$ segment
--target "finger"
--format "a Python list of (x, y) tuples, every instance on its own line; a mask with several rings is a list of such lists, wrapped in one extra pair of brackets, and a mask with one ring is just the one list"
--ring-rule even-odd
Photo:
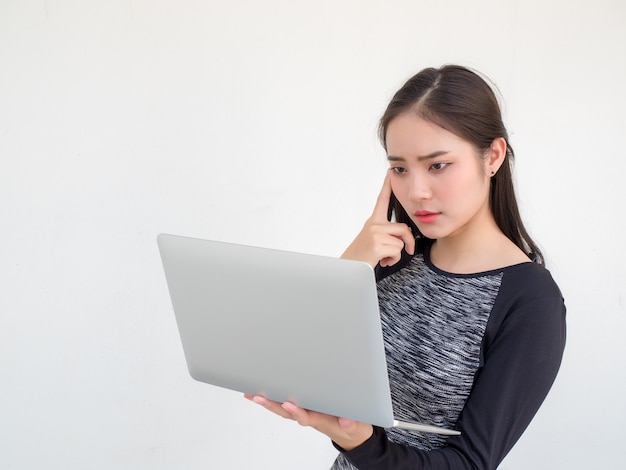
[(379, 262), (380, 266), (382, 267), (386, 267), (391, 266), (399, 262), (402, 258), (401, 252), (397, 251), (395, 251), (386, 256), (382, 256)]
[(410, 254), (414, 254), (415, 242), (415, 238), (410, 228), (405, 223), (386, 223), (388, 224), (372, 226), (371, 230), (379, 244), (383, 246), (388, 245), (397, 248), (399, 254), (403, 248)]
[(377, 199), (374, 210), (372, 214), (371, 220), (378, 222), (387, 222), (388, 220), (387, 213), (388, 215), (388, 209), (392, 192), (391, 185), (389, 170), (385, 177), (383, 185)]
[(413, 255), (415, 250), (415, 237), (408, 225), (400, 224), (405, 226), (406, 229), (399, 235), (402, 240), (404, 244), (404, 249), (408, 254)]
[(286, 402), (282, 404), (283, 409), (289, 413), (293, 419), (303, 426), (309, 426), (321, 432), (330, 436), (337, 433), (338, 418), (330, 415), (301, 408), (290, 402)]
[(290, 402), (284, 402), (281, 406), (290, 416), (293, 419), (303, 426), (307, 426), (311, 425), (311, 418), (310, 413), (306, 410), (298, 407), (294, 404)]
[[(413, 254), (415, 241), (411, 235), (406, 242), (399, 238), (395, 237), (389, 237), (386, 243), (378, 246), (377, 255), (381, 267), (385, 267), (394, 265), (402, 259), (402, 251), (403, 247), (411, 256)], [(409, 241), (412, 245), (407, 245)]]
[(265, 397), (259, 396), (257, 395), (252, 398), (252, 401), (257, 404), (262, 406), (268, 410), (284, 418), (293, 419), (293, 418), (281, 405), (281, 403), (266, 399)]
[(339, 427), (348, 432), (354, 428), (357, 424), (357, 422), (353, 420), (346, 418), (338, 418)]

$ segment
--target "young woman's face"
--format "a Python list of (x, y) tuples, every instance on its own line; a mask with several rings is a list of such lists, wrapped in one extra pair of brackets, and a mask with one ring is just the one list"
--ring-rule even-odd
[(487, 159), (480, 159), (473, 145), (448, 131), (411, 113), (405, 113), (394, 118), (388, 125), (386, 135), (387, 152), (391, 170), (391, 184), (393, 193), (424, 236), (433, 239), (440, 239), (462, 235), (471, 229), (478, 229), (490, 214), (489, 203), (490, 171), (487, 165)]

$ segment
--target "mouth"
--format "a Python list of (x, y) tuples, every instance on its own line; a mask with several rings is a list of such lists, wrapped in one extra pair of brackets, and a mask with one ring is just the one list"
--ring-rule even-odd
[(418, 211), (417, 210), (414, 214), (418, 221), (424, 223), (429, 223), (433, 222), (438, 218), (441, 213), (437, 212), (433, 212), (422, 210)]

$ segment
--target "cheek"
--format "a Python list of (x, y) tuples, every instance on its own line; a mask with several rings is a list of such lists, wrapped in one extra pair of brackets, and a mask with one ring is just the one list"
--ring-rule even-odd
[(436, 192), (440, 200), (444, 202), (456, 202), (461, 204), (465, 202), (469, 198), (470, 198), (473, 191), (465, 182), (456, 182), (452, 184), (441, 185), (440, 190)]
[(472, 171), (467, 171), (454, 174), (444, 180), (440, 180), (435, 191), (439, 200), (443, 202), (453, 202), (461, 207), (469, 204), (473, 204), (476, 199), (481, 199), (488, 194), (488, 181), (486, 186), (483, 178)]
[(488, 195), (480, 183), (474, 181), (465, 181), (464, 184), (449, 187), (445, 197), (449, 198), (445, 202), (446, 206), (456, 215), (462, 217), (466, 217), (471, 216), (477, 212), (484, 204)]

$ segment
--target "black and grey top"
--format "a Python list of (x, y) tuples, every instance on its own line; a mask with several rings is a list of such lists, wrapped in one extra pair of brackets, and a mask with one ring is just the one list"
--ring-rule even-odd
[(528, 425), (549, 391), (560, 365), (565, 343), (565, 308), (561, 292), (546, 269), (538, 264), (529, 262), (491, 271), (466, 275), (452, 274), (440, 270), (429, 261), (431, 242), (420, 242), (415, 256), (405, 256), (398, 265), (377, 270), (379, 299), (395, 418), (404, 421), (417, 421), (460, 430), (462, 435), (449, 437), (407, 430), (375, 428), (373, 437), (352, 451), (340, 453), (332, 470), (375, 469), (495, 469)]

